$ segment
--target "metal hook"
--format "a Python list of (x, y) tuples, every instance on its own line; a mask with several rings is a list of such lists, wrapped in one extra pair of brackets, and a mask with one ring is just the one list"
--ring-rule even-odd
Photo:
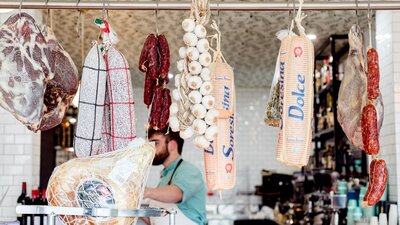
[(355, 0), (356, 8), (355, 13), (356, 11), (356, 24), (359, 25), (359, 21), (358, 10), (358, 0)]
[(105, 0), (103, 0), (103, 4), (102, 13), (102, 19), (106, 19), (105, 10), (105, 6), (106, 8), (105, 4)]
[(19, 10), (19, 15), (21, 18), (22, 4), (23, 0), (20, 1)]
[(159, 4), (159, 0), (156, 0), (156, 4), (155, 15), (156, 19), (155, 17), (156, 32), (157, 37), (159, 32), (158, 25), (158, 12)]
[(219, 29), (220, 26), (220, 0), (218, 0), (217, 5), (217, 25)]
[(369, 47), (372, 48), (372, 33), (371, 29), (372, 25), (372, 20), (371, 16), (372, 12), (370, 5), (370, 0), (368, 0), (368, 15), (367, 13), (368, 18), (368, 22), (369, 36)]

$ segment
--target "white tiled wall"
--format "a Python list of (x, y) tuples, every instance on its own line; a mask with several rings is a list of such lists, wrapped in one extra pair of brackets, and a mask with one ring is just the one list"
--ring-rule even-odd
[(40, 134), (36, 134), (30, 131), (13, 117), (10, 113), (1, 108), (0, 109), (0, 196), (2, 197), (8, 188), (10, 188), (3, 202), (0, 207), (0, 221), (5, 220), (15, 220), (15, 208), (17, 199), (21, 192), (21, 185), (23, 181), (27, 182), (29, 194), (34, 187), (36, 189), (39, 184), (39, 173), (40, 169), (39, 165), (40, 161)]
[[(30, 131), (13, 117), (12, 115), (0, 107), (0, 199), (9, 187), (9, 190), (3, 202), (0, 206), (0, 221), (15, 220), (15, 208), (17, 199), (21, 192), (21, 186), (22, 182), (26, 181), (29, 194), (33, 188), (37, 188), (39, 184), (40, 158), (40, 133), (36, 134)], [(41, 19), (41, 11), (25, 10), (34, 17), (36, 21), (40, 23)], [(0, 14), (0, 22), (1, 24), (9, 17), (10, 13), (8, 14)]]
[(398, 172), (400, 168), (400, 140), (400, 57), (400, 11), (378, 11), (376, 15), (376, 46), (379, 53), (380, 66), (381, 70), (381, 88), (380, 88), (385, 106), (384, 121), (380, 136), (381, 152), (381, 157), (386, 160), (389, 174), (389, 187), (388, 191), (389, 195), (389, 200), (397, 202), (399, 201), (400, 187), (400, 173)]

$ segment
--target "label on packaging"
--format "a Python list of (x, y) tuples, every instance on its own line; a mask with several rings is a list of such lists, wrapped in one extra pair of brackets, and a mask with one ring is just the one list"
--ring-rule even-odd
[(116, 162), (116, 165), (109, 174), (108, 177), (114, 182), (118, 185), (121, 186), (125, 183), (133, 172), (133, 171), (137, 170), (138, 165), (134, 163), (127, 158), (122, 158)]

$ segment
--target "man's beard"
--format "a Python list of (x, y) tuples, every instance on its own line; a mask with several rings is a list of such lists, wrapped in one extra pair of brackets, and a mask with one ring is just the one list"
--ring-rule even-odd
[(169, 153), (167, 149), (165, 149), (162, 153), (156, 154), (154, 159), (152, 165), (156, 165), (155, 166), (163, 164), (163, 163), (169, 155)]

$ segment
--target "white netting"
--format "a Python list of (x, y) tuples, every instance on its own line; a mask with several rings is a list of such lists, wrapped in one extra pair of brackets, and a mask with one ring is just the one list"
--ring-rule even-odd
[[(155, 149), (153, 145), (146, 143), (141, 138), (137, 138), (124, 149), (100, 155), (83, 158), (79, 158), (68, 161), (55, 169), (50, 179), (47, 189), (47, 198), (51, 206), (73, 207), (98, 208), (134, 209), (140, 207), (143, 194), (148, 175), (155, 153)], [(127, 224), (131, 225), (136, 223), (136, 218), (117, 218), (70, 216), (60, 216), (60, 220), (65, 224), (69, 225), (78, 224)]]

